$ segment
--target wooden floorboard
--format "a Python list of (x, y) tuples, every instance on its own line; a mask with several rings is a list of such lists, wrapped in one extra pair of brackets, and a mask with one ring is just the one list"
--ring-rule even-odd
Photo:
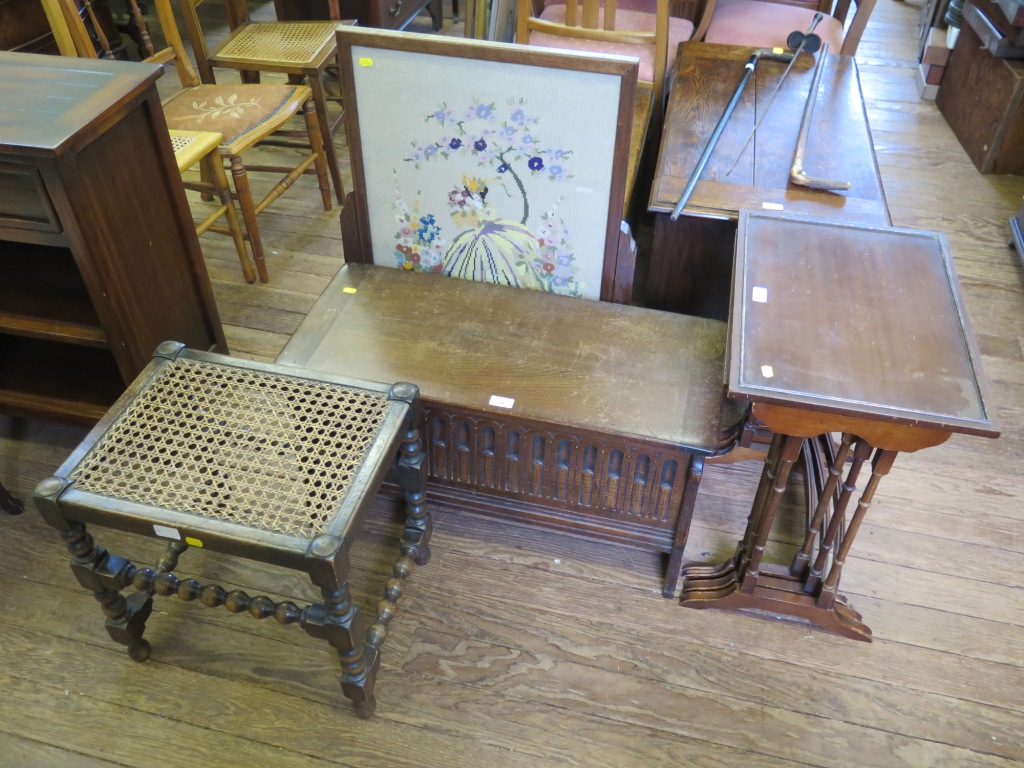
[[(151, 661), (136, 665), (105, 634), (98, 605), (73, 581), (62, 545), (30, 506), (22, 517), (0, 517), (0, 766), (211, 766), (525, 766), (752, 766), (772, 768), (807, 766), (1024, 766), (1024, 471), (1024, 268), (1008, 242), (1007, 220), (1021, 205), (1024, 177), (980, 176), (933, 103), (919, 100), (914, 82), (919, 4), (880, 0), (857, 55), (868, 114), (894, 226), (941, 231), (948, 236), (1004, 435), (993, 441), (957, 436), (941, 446), (901, 457), (874, 500), (844, 572), (843, 589), (874, 631), (874, 643), (857, 643), (776, 619), (683, 609), (659, 596), (660, 556), (451, 511), (437, 511), (432, 561), (412, 574), (383, 654), (375, 719), (357, 721), (340, 693), (337, 655), (299, 630), (167, 599), (158, 602), (146, 633), (154, 645)], [(324, 212), (314, 179), (303, 178), (261, 216), (270, 284), (245, 284), (230, 240), (210, 233), (200, 239), (232, 352), (246, 358), (273, 361), (343, 261), (337, 206)], [(729, 556), (742, 529), (760, 467), (751, 462), (706, 469), (686, 559), (709, 562)], [(23, 499), (85, 435), (80, 428), (0, 417), (0, 479)], [(310, 600), (315, 594), (302, 574), (192, 551), (182, 561), (183, 574), (279, 599)], [(382, 498), (353, 550), (353, 594), (363, 611), (372, 611), (393, 559), (398, 529), (392, 503)], [(147, 565), (159, 555), (154, 542), (98, 529), (100, 542)], [(783, 557), (802, 532), (786, 528), (774, 532), (768, 553)], [(343, 132), (335, 137), (347, 186), (351, 184)], [(253, 3), (255, 13), (272, 18), (271, 3)]]

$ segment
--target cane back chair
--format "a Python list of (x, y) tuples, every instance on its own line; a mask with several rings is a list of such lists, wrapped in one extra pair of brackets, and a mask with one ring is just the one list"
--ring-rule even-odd
[[(205, 84), (216, 84), (214, 68), (234, 69), (243, 73), (243, 82), (258, 82), (258, 73), (272, 72), (288, 75), (290, 82), (305, 82), (310, 88), (324, 146), (327, 163), (339, 204), (343, 202), (344, 190), (332, 136), (343, 119), (343, 112), (331, 120), (327, 105), (328, 100), (341, 103), (341, 96), (329, 96), (324, 82), (328, 68), (336, 66), (337, 48), (335, 36), (337, 21), (285, 21), (251, 22), (246, 3), (227, 0), (229, 26), (233, 29), (226, 39), (211, 50), (207, 46), (197, 9), (206, 0), (178, 0), (186, 33), (192, 48), (201, 81)], [(331, 19), (340, 19), (339, 0), (329, 0)], [(249, 73), (256, 73), (256, 79), (245, 78)]]
[[(266, 283), (268, 278), (257, 215), (284, 193), (311, 167), (315, 170), (324, 210), (332, 210), (332, 202), (325, 154), (310, 87), (305, 85), (245, 84), (220, 85), (202, 84), (185, 51), (169, 0), (153, 0), (167, 46), (146, 61), (163, 65), (173, 64), (183, 88), (163, 102), (165, 116), (170, 130), (221, 133), (224, 138), (217, 151), (230, 165), (237, 200), (260, 281)], [(246, 166), (240, 155), (271, 137), (301, 111), (305, 124), (310, 149), (296, 167)], [(88, 36), (73, 6), (73, 0), (43, 0), (59, 11), (71, 33), (79, 56), (96, 56), (87, 42)], [(258, 203), (254, 198), (248, 175), (248, 170), (286, 173)]]
[[(218, 151), (223, 141), (223, 134), (207, 131), (171, 131), (169, 135), (179, 173), (183, 174), (199, 164), (205, 181), (193, 182), (183, 181), (186, 188), (194, 189), (218, 198), (219, 206), (196, 225), (198, 236), (210, 231), (230, 236), (233, 240), (245, 279), (251, 283), (255, 281), (255, 275), (250, 262), (236, 208)], [(92, 58), (96, 56), (95, 48), (81, 17), (76, 14), (65, 17), (65, 12), (72, 9), (58, 0), (42, 0), (55, 39), (62, 55)], [(99, 37), (103, 53), (109, 53), (109, 46)], [(226, 227), (216, 226), (221, 217), (225, 219)]]
[(666, 91), (665, 80), (669, 57), (674, 55), (679, 43), (689, 40), (695, 31), (692, 21), (670, 16), (670, 0), (656, 0), (656, 11), (652, 13), (642, 10), (616, 8), (616, 0), (566, 0), (565, 4), (549, 4), (536, 16), (533, 0), (518, 0), (517, 11), (516, 42), (520, 44), (636, 57), (640, 60), (626, 193), (625, 208), (629, 208), (647, 134), (659, 136)]

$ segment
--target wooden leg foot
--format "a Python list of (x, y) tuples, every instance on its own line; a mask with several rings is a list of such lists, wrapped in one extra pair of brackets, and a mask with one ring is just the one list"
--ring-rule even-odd
[(151, 652), (151, 645), (146, 639), (141, 639), (128, 647), (128, 655), (133, 661), (140, 662), (146, 661), (150, 658)]
[(853, 639), (870, 642), (872, 638), (871, 630), (860, 620), (860, 615), (840, 599), (823, 608), (815, 596), (803, 593), (803, 582), (789, 575), (787, 567), (771, 565), (762, 567), (756, 583), (750, 591), (745, 591), (735, 570), (730, 574), (710, 581), (699, 576), (691, 576), (685, 568), (681, 602), (682, 606), (691, 608), (742, 611), (757, 611), (808, 622), (825, 631)]
[(375, 714), (376, 706), (376, 698), (372, 696), (366, 700), (359, 702), (354, 702), (353, 705), (354, 711), (357, 717), (364, 720), (369, 719)]

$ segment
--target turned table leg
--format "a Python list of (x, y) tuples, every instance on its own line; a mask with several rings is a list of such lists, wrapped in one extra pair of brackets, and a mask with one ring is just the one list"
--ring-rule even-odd
[[(789, 566), (763, 563), (764, 552), (789, 474), (802, 449), (803, 437), (775, 435), (744, 534), (733, 559), (717, 567), (685, 567), (681, 603), (687, 607), (762, 611), (805, 620), (828, 631), (856, 639), (871, 641), (871, 631), (838, 592), (843, 566), (880, 481), (890, 469), (898, 452), (873, 448), (868, 442), (845, 433), (837, 449), (828, 458), (824, 484), (814, 496), (818, 500), (809, 520), (806, 537)], [(847, 510), (856, 492), (859, 472), (870, 459), (871, 474), (847, 523)]]

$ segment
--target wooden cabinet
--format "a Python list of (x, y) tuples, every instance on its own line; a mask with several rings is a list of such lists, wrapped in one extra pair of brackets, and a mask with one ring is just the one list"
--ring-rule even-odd
[[(997, 57), (987, 49), (975, 26), (980, 23), (978, 13), (972, 13), (968, 6), (964, 13), (965, 22), (951, 54), (937, 99), (937, 105), (980, 173), (1024, 174), (1024, 60)], [(997, 18), (998, 9), (984, 18)]]
[(200, 349), (228, 351), (189, 209), (175, 164), (155, 84), (162, 70), (154, 65), (0, 52), (0, 100), (5, 106), (0, 128), (0, 412), (34, 416), (55, 416), (84, 422), (99, 418), (142, 369), (159, 343), (170, 338)]

